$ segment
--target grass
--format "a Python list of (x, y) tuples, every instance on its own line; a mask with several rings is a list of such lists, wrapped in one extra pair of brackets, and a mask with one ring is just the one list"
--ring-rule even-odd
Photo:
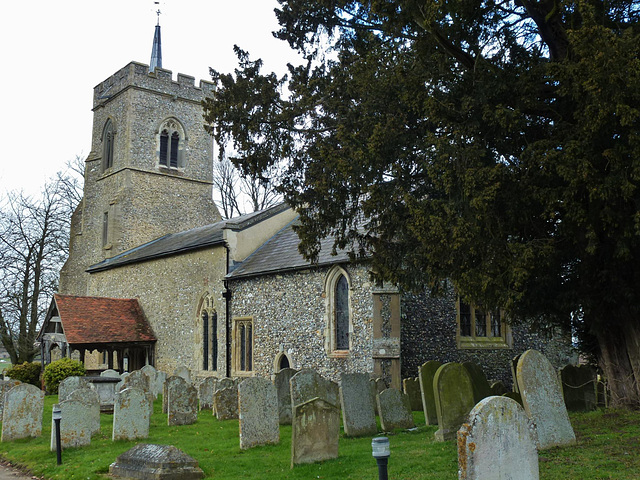
[[(279, 445), (258, 447), (245, 451), (240, 450), (238, 438), (238, 421), (219, 421), (206, 411), (201, 412), (195, 425), (171, 427), (166, 425), (166, 415), (161, 414), (161, 401), (156, 401), (151, 422), (151, 434), (146, 443), (172, 444), (197, 459), (207, 478), (276, 480), (299, 479), (377, 479), (377, 466), (371, 455), (371, 438), (352, 439), (341, 436), (339, 448), (340, 456), (335, 460), (290, 468), (291, 426), (281, 426)], [(640, 479), (640, 414), (622, 411), (598, 411), (584, 414), (572, 414), (571, 419), (579, 441), (575, 446), (550, 449), (540, 453), (540, 479), (545, 480), (590, 479)], [(0, 456), (31, 471), (35, 475), (51, 479), (105, 479), (109, 466), (116, 457), (133, 446), (137, 442), (111, 441), (111, 415), (101, 415), (101, 432), (93, 438), (90, 446), (63, 451), (63, 465), (57, 467), (55, 452), (49, 452), (52, 406), (57, 400), (57, 396), (47, 396), (45, 400), (43, 435), (39, 438), (0, 443)], [(457, 479), (457, 455), (455, 442), (438, 443), (433, 441), (434, 427), (421, 426), (414, 431), (398, 431), (389, 436), (392, 454), (389, 463), (389, 477), (394, 480)], [(424, 425), (424, 416), (414, 411), (416, 425)]]
[(4, 371), (7, 368), (11, 367), (12, 365), (10, 360), (6, 359), (0, 359), (0, 372)]

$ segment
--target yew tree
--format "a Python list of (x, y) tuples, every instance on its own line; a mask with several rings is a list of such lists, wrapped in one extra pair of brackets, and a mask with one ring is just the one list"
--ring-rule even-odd
[(542, 326), (558, 325), (572, 329), (584, 348), (595, 354), (610, 386), (614, 403), (640, 406), (640, 59), (639, 5), (638, 1), (486, 0), (413, 1), (280, 0), (278, 36), (304, 55), (305, 65), (290, 66), (287, 78), (261, 72), (261, 62), (238, 48), (239, 66), (232, 74), (212, 73), (219, 89), (204, 103), (206, 123), (218, 143), (239, 153), (234, 161), (246, 174), (260, 175), (285, 159), (289, 165), (279, 189), (300, 214), (301, 251), (313, 260), (321, 238), (333, 234), (336, 248), (348, 248), (356, 256), (368, 256), (376, 279), (394, 282), (406, 288), (440, 288), (449, 280), (464, 298), (507, 310), (514, 322), (524, 318)]

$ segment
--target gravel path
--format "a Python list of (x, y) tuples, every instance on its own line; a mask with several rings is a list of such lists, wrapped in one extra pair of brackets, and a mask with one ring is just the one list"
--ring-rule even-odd
[(39, 477), (27, 475), (22, 471), (14, 467), (8, 462), (4, 461), (0, 461), (0, 480), (30, 480), (39, 479)]

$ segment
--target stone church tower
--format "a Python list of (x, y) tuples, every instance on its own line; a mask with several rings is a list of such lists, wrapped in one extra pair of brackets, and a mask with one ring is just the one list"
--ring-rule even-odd
[(89, 266), (167, 234), (218, 222), (221, 217), (212, 199), (213, 147), (211, 136), (204, 130), (201, 101), (212, 92), (213, 83), (202, 81), (195, 87), (193, 77), (178, 73), (176, 82), (172, 78), (172, 72), (161, 68), (159, 25), (157, 28), (151, 67), (133, 61), (94, 88), (92, 147), (85, 166), (84, 197), (72, 218), (69, 258), (61, 271), (59, 293), (85, 296), (89, 276), (85, 271)]

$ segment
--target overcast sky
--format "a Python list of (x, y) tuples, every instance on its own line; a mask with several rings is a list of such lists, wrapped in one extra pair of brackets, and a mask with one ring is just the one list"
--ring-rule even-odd
[[(149, 63), (158, 6), (151, 0), (16, 0), (4, 2), (0, 22), (0, 91), (2, 95), (0, 119), (0, 195), (9, 190), (23, 189), (29, 193), (37, 193), (46, 180), (64, 167), (65, 163), (78, 155), (85, 157), (89, 154), (91, 142), (93, 87), (132, 61)], [(221, 72), (230, 72), (237, 65), (232, 46), (237, 44), (256, 58), (263, 58), (266, 71), (285, 72), (287, 62), (300, 62), (285, 42), (273, 38), (271, 32), (279, 28), (272, 9), (278, 6), (276, 0), (162, 0), (160, 4), (161, 15), (163, 68), (171, 70), (175, 79), (178, 72), (209, 81), (209, 66)]]

